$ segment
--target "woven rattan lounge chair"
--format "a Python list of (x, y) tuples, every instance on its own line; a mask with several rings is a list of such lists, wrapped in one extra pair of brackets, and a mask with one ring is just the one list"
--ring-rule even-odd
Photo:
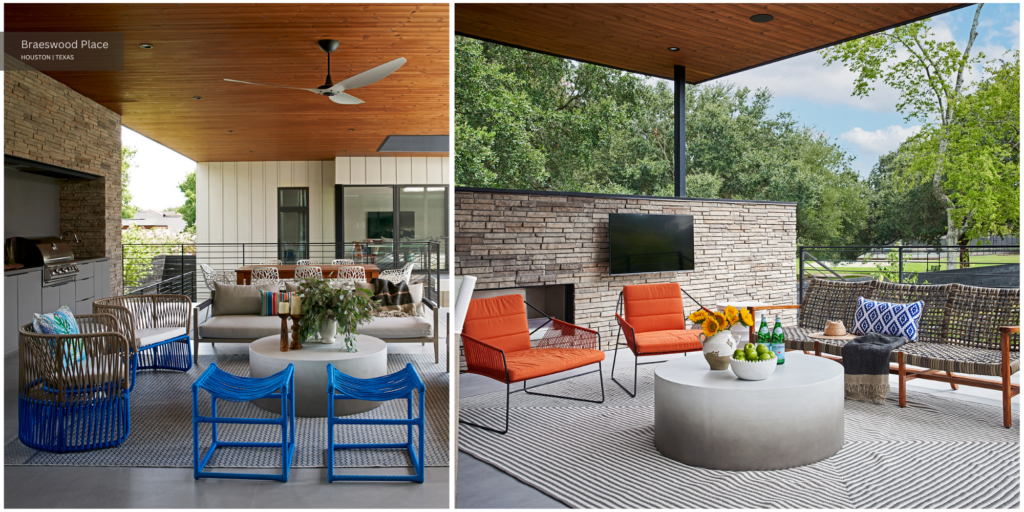
[(194, 362), (190, 348), (191, 309), (192, 305), (190, 298), (184, 295), (153, 295), (118, 296), (93, 301), (93, 312), (110, 314), (117, 319), (118, 330), (132, 345), (131, 372), (131, 389), (134, 389), (136, 370), (165, 370), (188, 371)]
[[(1019, 384), (1011, 383), (1010, 376), (1020, 370), (1019, 341), (1020, 289), (1002, 289), (975, 287), (957, 284), (937, 285), (913, 285), (875, 281), (849, 282), (814, 279), (809, 283), (801, 305), (773, 305), (750, 308), (751, 312), (770, 310), (798, 309), (798, 326), (785, 328), (787, 350), (801, 350), (840, 361), (845, 341), (813, 339), (807, 335), (823, 331), (826, 320), (842, 320), (845, 325), (852, 326), (858, 298), (895, 303), (925, 302), (916, 342), (907, 343), (892, 354), (890, 373), (899, 375), (900, 407), (906, 407), (906, 382), (918, 378), (949, 383), (954, 390), (961, 384), (1002, 391), (1004, 407), (1004, 426), (1011, 427), (1010, 399), (1020, 393)], [(963, 373), (999, 377), (997, 381), (956, 374)]]
[(131, 348), (128, 340), (118, 330), (118, 321), (110, 314), (75, 315), (80, 334), (66, 335), (47, 335), (36, 333), (32, 324), (23, 325), (19, 331), (18, 435), (23, 444), (36, 449), (55, 452), (74, 452), (120, 445), (130, 433), (130, 413), (129, 400)]
[[(702, 351), (702, 345), (699, 338), (700, 329), (685, 329), (686, 316), (684, 312), (680, 285), (674, 283), (625, 285), (618, 300), (616, 318), (620, 327), (616, 342), (616, 347), (611, 376), (613, 381), (632, 397), (636, 397), (637, 387), (637, 365), (659, 363), (664, 361), (640, 362), (638, 357)], [(634, 355), (634, 374), (633, 391), (631, 392), (613, 376), (621, 337), (625, 338), (625, 345)]]
[[(426, 386), (410, 362), (400, 371), (380, 377), (365, 379), (356, 378), (338, 371), (332, 364), (327, 363), (328, 379), (328, 481), (410, 481), (420, 483), (424, 482), (425, 410)], [(339, 449), (407, 449), (415, 471), (415, 475), (366, 475), (334, 474), (334, 452)], [(407, 400), (407, 417), (403, 419), (384, 419), (336, 417), (334, 413), (335, 400), (348, 399), (375, 401)], [(334, 425), (405, 425), (407, 438), (405, 443), (334, 443)], [(414, 414), (414, 400), (417, 404), (418, 414)], [(414, 427), (418, 430), (415, 439), (413, 433)]]
[[(512, 383), (523, 382), (523, 391), (528, 394), (596, 403), (604, 403), (603, 373), (600, 366), (606, 355), (600, 349), (600, 335), (596, 332), (546, 316), (550, 325), (536, 346), (532, 346), (525, 307), (529, 305), (520, 295), (506, 295), (484, 299), (475, 299), (470, 302), (461, 333), (468, 373), (476, 373), (506, 383), (505, 429), (501, 430), (459, 419), (460, 423), (502, 434), (508, 432), (509, 404)], [(531, 390), (544, 384), (528, 388), (525, 381), (589, 365), (595, 363), (599, 365), (598, 370), (601, 386), (601, 400), (594, 400), (531, 392)]]

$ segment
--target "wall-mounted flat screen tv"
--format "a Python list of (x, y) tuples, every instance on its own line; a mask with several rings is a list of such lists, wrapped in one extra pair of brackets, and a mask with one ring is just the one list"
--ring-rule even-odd
[[(367, 239), (394, 238), (394, 215), (393, 211), (380, 211), (378, 212), (367, 212)], [(409, 211), (404, 211), (400, 213), (401, 238), (415, 238), (415, 212)]]
[(619, 214), (609, 214), (609, 243), (610, 275), (668, 272), (694, 270), (694, 248), (693, 215)]

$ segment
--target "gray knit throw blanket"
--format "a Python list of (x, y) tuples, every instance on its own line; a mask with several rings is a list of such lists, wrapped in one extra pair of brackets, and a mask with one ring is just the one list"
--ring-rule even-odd
[(889, 364), (892, 351), (902, 346), (907, 342), (906, 338), (873, 333), (869, 333), (850, 340), (841, 348), (845, 373), (845, 395), (847, 399), (883, 404), (890, 389), (889, 380)]

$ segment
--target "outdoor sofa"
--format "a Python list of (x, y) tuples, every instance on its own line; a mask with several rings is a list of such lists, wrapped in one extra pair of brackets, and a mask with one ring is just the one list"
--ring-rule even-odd
[[(858, 298), (894, 303), (924, 302), (917, 341), (907, 343), (892, 353), (890, 372), (899, 375), (899, 405), (906, 408), (906, 382), (918, 378), (950, 383), (954, 390), (961, 384), (1002, 391), (1004, 426), (1010, 427), (1012, 423), (1010, 399), (1020, 393), (1019, 384), (1011, 383), (1010, 376), (1020, 370), (1019, 347), (1020, 290), (977, 287), (957, 284), (933, 285), (915, 285), (873, 281), (842, 281), (814, 279), (809, 283), (801, 305), (775, 305), (752, 307), (750, 312), (798, 308), (798, 325), (784, 328), (787, 349), (798, 350), (841, 361), (842, 349), (846, 341), (809, 338), (810, 334), (823, 332), (826, 320), (842, 320), (845, 326), (853, 327)], [(957, 373), (999, 377), (999, 380), (965, 376)]]
[[(195, 330), (193, 337), (194, 358), (198, 363), (198, 348), (200, 342), (215, 343), (249, 343), (259, 338), (281, 334), (281, 319), (277, 316), (260, 316), (258, 306), (229, 304), (217, 303), (217, 290), (213, 290), (213, 296), (195, 307), (193, 311), (193, 323)], [(439, 362), (438, 333), (434, 327), (438, 321), (438, 305), (424, 296), (421, 301), (422, 307), (418, 316), (402, 317), (373, 317), (369, 323), (359, 326), (356, 333), (375, 337), (390, 343), (433, 343), (436, 363)], [(233, 294), (241, 285), (224, 285), (217, 282), (216, 289), (222, 289), (222, 297)], [(261, 285), (249, 285), (244, 287), (272, 291), (278, 291), (279, 283), (268, 283)]]

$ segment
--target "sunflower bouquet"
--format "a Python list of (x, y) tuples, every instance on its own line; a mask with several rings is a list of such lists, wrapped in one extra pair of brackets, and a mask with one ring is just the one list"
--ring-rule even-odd
[(692, 313), (688, 318), (690, 321), (700, 325), (705, 336), (710, 337), (720, 332), (728, 330), (737, 323), (741, 324), (748, 327), (752, 326), (754, 322), (752, 315), (748, 309), (739, 310), (735, 307), (731, 305), (726, 307), (724, 312), (713, 312), (705, 308), (702, 308)]

